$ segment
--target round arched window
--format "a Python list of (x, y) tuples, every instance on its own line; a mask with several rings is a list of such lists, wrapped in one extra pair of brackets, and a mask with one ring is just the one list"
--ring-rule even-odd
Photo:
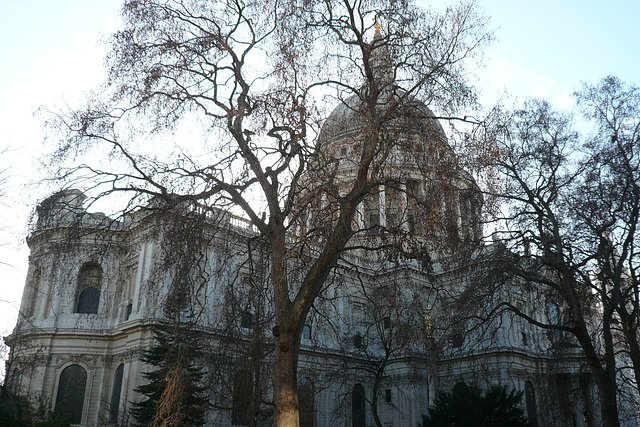
[(63, 370), (60, 375), (55, 407), (55, 412), (70, 420), (71, 424), (80, 424), (82, 421), (82, 414), (84, 402), (84, 397), (87, 379), (87, 374), (84, 368), (79, 365), (70, 365)]
[(96, 263), (86, 263), (80, 270), (78, 277), (77, 295), (75, 313), (97, 314), (99, 305), (101, 289), (102, 275), (102, 268)]

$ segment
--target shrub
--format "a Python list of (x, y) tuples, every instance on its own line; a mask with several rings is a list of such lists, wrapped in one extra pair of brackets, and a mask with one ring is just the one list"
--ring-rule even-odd
[(468, 386), (463, 383), (458, 383), (450, 393), (439, 392), (432, 407), (430, 407), (428, 416), (423, 415), (422, 427), (476, 426), (481, 427), (525, 427), (529, 426), (526, 419), (524, 410), (519, 407), (523, 392), (518, 392), (514, 390), (508, 391), (506, 386), (493, 386), (485, 392), (474, 386)]

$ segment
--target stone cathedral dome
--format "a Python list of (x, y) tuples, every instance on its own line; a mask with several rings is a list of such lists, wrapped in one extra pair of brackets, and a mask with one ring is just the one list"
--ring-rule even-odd
[[(379, 179), (383, 183), (365, 200), (356, 220), (358, 228), (378, 234), (382, 231), (403, 231), (425, 240), (442, 240), (468, 243), (477, 242), (481, 237), (480, 217), (482, 197), (477, 185), (471, 175), (460, 167), (457, 157), (448, 142), (444, 129), (430, 108), (409, 94), (395, 83), (388, 53), (380, 47), (381, 52), (372, 54), (373, 68), (383, 86), (375, 106), (366, 105), (367, 87), (362, 87), (359, 92), (343, 100), (329, 115), (322, 126), (318, 140), (320, 157), (336, 165), (334, 179), (337, 188), (347, 189), (355, 177), (362, 151), (372, 136), (379, 138), (378, 157), (381, 167)], [(365, 118), (375, 116), (375, 120)], [(378, 30), (375, 37), (380, 37)]]
[[(425, 105), (409, 95), (402, 89), (396, 86), (384, 88), (379, 98), (378, 103), (381, 107), (393, 102), (398, 108), (398, 113), (394, 113), (394, 117), (385, 125), (407, 130), (420, 128), (422, 132), (430, 133), (434, 137), (446, 144), (446, 135), (441, 125), (437, 120), (433, 112)], [(328, 140), (339, 139), (356, 131), (362, 131), (362, 122), (361, 118), (364, 113), (364, 107), (363, 102), (358, 95), (352, 95), (335, 107), (325, 121), (322, 131), (323, 138)]]

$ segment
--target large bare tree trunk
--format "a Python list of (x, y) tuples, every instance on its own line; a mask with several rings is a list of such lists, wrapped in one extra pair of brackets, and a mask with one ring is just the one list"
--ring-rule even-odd
[(382, 427), (382, 423), (378, 411), (378, 396), (380, 384), (382, 377), (382, 372), (380, 372), (375, 378), (372, 394), (371, 403), (372, 413), (376, 427)]
[(605, 335), (606, 348), (605, 355), (605, 365), (603, 368), (600, 358), (595, 350), (589, 337), (587, 328), (585, 322), (580, 322), (580, 326), (576, 330), (576, 336), (584, 352), (585, 357), (593, 375), (598, 391), (603, 427), (619, 427), (620, 423), (618, 415), (617, 392), (615, 373), (615, 362), (613, 352), (610, 343), (610, 336), (607, 338), (607, 328), (603, 331)]
[(603, 425), (603, 427), (620, 427), (616, 396), (616, 387), (615, 380), (610, 378), (611, 377), (602, 370), (598, 371), (594, 370), (594, 380), (597, 385)]
[(287, 275), (286, 247), (284, 230), (280, 230), (272, 235), (272, 269), (275, 298), (276, 324), (273, 331), (275, 339), (275, 365), (273, 375), (273, 387), (275, 411), (275, 425), (279, 427), (299, 427), (299, 414), (297, 388), (298, 331), (298, 326), (300, 322), (293, 314), (293, 304), (290, 299)]
[(623, 306), (618, 312), (621, 318), (622, 329), (628, 346), (629, 356), (631, 360), (635, 379), (636, 381), (636, 387), (639, 392), (640, 390), (640, 346), (638, 342), (638, 332), (635, 326), (635, 320), (633, 315), (629, 314)]
[(295, 347), (296, 338), (295, 332), (286, 327), (287, 331), (281, 331), (279, 336), (276, 341), (275, 367), (273, 377), (275, 413), (275, 425), (279, 427), (299, 427), (299, 415), (296, 374), (297, 362)]
[[(601, 387), (599, 387), (602, 412), (603, 424), (605, 427), (609, 426), (616, 427), (620, 425), (618, 413), (617, 396), (616, 371), (615, 348), (611, 327), (613, 316), (613, 308), (609, 306), (605, 298), (603, 298), (603, 328), (604, 354), (604, 369), (599, 370), (598, 375), (602, 374)], [(604, 294), (607, 289), (602, 289)]]

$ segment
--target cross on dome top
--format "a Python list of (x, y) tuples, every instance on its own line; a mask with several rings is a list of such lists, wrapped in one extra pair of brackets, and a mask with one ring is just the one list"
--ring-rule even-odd
[(378, 80), (384, 84), (392, 84), (394, 81), (394, 74), (391, 57), (389, 53), (387, 45), (382, 43), (381, 26), (379, 18), (379, 14), (376, 14), (374, 26), (375, 30), (373, 41), (371, 44), (372, 48), (371, 57), (371, 64), (373, 68), (374, 75)]

